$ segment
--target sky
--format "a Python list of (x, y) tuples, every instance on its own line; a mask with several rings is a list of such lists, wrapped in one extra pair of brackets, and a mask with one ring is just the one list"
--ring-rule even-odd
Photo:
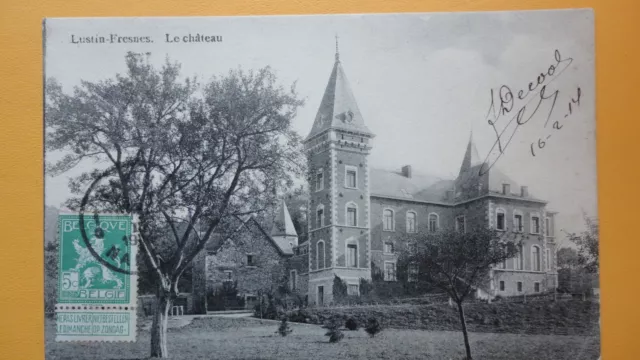
[[(253, 17), (48, 19), (45, 26), (45, 76), (55, 78), (69, 92), (83, 80), (92, 82), (109, 78), (125, 71), (124, 57), (127, 51), (150, 53), (152, 63), (160, 65), (167, 59), (181, 63), (184, 77), (196, 75), (202, 82), (235, 68), (254, 69), (269, 66), (275, 71), (281, 84), (287, 87), (295, 82), (297, 91), (307, 104), (299, 110), (292, 126), (304, 137), (310, 130), (333, 66), (337, 34), (341, 61), (367, 127), (376, 135), (370, 157), (371, 166), (392, 170), (410, 164), (416, 172), (450, 179), (457, 175), (471, 131), (481, 158), (486, 158), (496, 140), (496, 132), (486, 119), (493, 97), (499, 106), (498, 90), (505, 84), (514, 93), (514, 110), (495, 124), (499, 131), (530, 98), (517, 99), (518, 89), (527, 92), (528, 84), (557, 63), (554, 53), (557, 49), (562, 60), (573, 59), (564, 71), (546, 77), (548, 97), (535, 112), (539, 97), (534, 90), (524, 114), (534, 114), (531, 120), (518, 127), (511, 141), (495, 165), (520, 185), (527, 185), (531, 194), (548, 201), (548, 210), (559, 211), (557, 230), (582, 231), (584, 213), (591, 217), (597, 217), (595, 137), (595, 102), (593, 13), (589, 10), (561, 10), (555, 11), (312, 16)], [(95, 165), (83, 163), (78, 168), (56, 177), (45, 177), (45, 204), (59, 207), (69, 196), (68, 179)], [(121, 44), (72, 43), (71, 37), (106, 36), (110, 34), (121, 36), (150, 36), (152, 44)], [(166, 43), (167, 34), (171, 37), (197, 34), (222, 36), (223, 41), (214, 43)], [(62, 154), (46, 154), (46, 161), (56, 161)], [(569, 114), (569, 103), (577, 98), (578, 87), (581, 93), (579, 105), (573, 103)], [(550, 113), (554, 93), (556, 101)], [(556, 121), (561, 129), (552, 128)]]

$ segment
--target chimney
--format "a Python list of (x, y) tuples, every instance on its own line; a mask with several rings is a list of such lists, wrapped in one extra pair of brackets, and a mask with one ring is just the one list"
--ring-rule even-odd
[(529, 186), (521, 186), (521, 196), (523, 197), (527, 197), (529, 196), (528, 187)]
[(412, 178), (412, 169), (411, 165), (406, 165), (402, 167), (401, 172), (402, 170), (402, 175), (408, 178)]
[(502, 184), (502, 193), (505, 195), (510, 195), (510, 184)]

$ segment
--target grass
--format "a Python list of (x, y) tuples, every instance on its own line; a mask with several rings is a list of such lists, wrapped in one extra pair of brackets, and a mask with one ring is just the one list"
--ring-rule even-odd
[[(592, 301), (570, 300), (572, 301), (539, 301), (526, 303), (496, 302), (489, 304), (482, 302), (464, 302), (467, 326), (471, 332), (504, 333), (538, 335), (572, 335), (597, 336), (599, 331), (599, 303)], [(425, 305), (377, 305), (367, 306), (311, 308), (301, 310), (297, 318), (290, 318), (320, 324), (335, 317), (345, 320), (351, 317), (357, 320), (359, 324), (364, 324), (368, 318), (372, 316), (378, 319), (384, 327), (388, 328), (429, 330), (434, 331), (457, 331), (461, 328), (457, 308), (453, 308), (444, 303)]]
[[(325, 330), (315, 325), (290, 323), (293, 333), (286, 337), (282, 337), (275, 333), (279, 322), (247, 318), (197, 318), (183, 328), (169, 330), (168, 348), (173, 359), (355, 359), (464, 359), (464, 350), (461, 332), (397, 329), (385, 329), (374, 338), (370, 338), (364, 331), (344, 331), (345, 337), (341, 342), (330, 344), (324, 334)], [(555, 360), (569, 359), (574, 360), (597, 360), (600, 351), (599, 336), (528, 335), (501, 333), (470, 333), (472, 355), (477, 359), (511, 360), (516, 359)], [(54, 342), (55, 330), (53, 321), (48, 321), (46, 335), (46, 358), (50, 360), (56, 359), (73, 360), (142, 359), (149, 354), (149, 331), (139, 332), (136, 343), (58, 343)]]

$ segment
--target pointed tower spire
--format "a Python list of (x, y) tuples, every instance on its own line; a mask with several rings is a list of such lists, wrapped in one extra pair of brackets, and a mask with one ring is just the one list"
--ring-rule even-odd
[(373, 137), (373, 133), (366, 126), (348, 82), (340, 61), (338, 37), (336, 34), (336, 49), (334, 65), (320, 105), (312, 128), (306, 140), (310, 140), (316, 136), (330, 129), (344, 130), (353, 133), (364, 135), (368, 137)]
[(282, 199), (274, 220), (273, 226), (271, 230), (271, 237), (282, 236), (298, 236), (290, 216), (286, 203), (284, 199)]
[(473, 130), (470, 133), (469, 139), (466, 150), (460, 170), (460, 175), (467, 171), (473, 167), (482, 163), (480, 159), (478, 151), (473, 140)]

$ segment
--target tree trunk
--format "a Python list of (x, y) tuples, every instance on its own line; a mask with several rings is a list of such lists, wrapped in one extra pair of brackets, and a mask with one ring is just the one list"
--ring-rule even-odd
[(173, 302), (169, 293), (159, 289), (157, 297), (157, 303), (151, 329), (151, 357), (160, 358), (168, 358), (167, 339), (167, 332), (169, 311), (170, 311)]
[(466, 353), (466, 360), (472, 360), (471, 351), (469, 342), (467, 329), (464, 311), (462, 306), (462, 302), (456, 302), (457, 304), (463, 334)]

